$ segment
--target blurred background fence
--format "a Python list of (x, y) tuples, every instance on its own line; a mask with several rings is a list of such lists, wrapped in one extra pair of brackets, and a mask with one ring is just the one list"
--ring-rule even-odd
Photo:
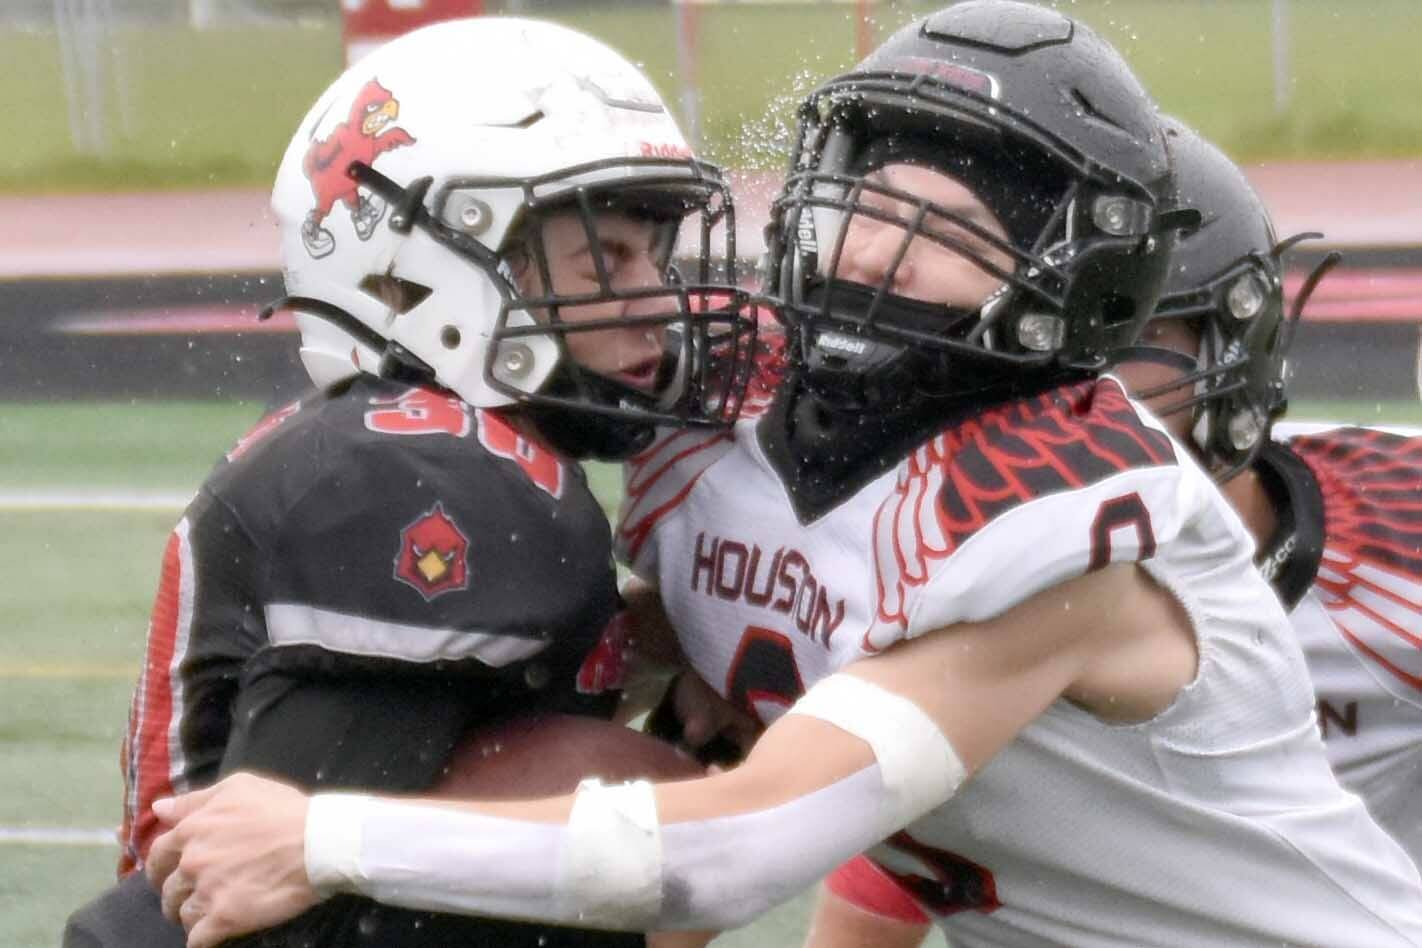
[[(0, 274), (0, 397), (247, 396), (300, 383), (289, 333), (254, 330), (249, 311), (276, 294), (275, 240), (263, 197), (294, 124), (344, 63), (343, 15), (378, 0), (6, 0), (0, 7), (0, 60), (11, 119), (0, 172)], [(1282, 230), (1320, 230), (1349, 250), (1350, 280), (1328, 280), (1299, 340), (1300, 392), (1317, 397), (1403, 397), (1413, 393), (1417, 322), (1422, 317), (1422, 71), (1415, 67), (1415, 37), (1422, 34), (1422, 2), (1412, 0), (1065, 0), (1057, 5), (1087, 21), (1119, 46), (1165, 109), (1197, 126), (1244, 164), (1269, 200)], [(756, 184), (737, 192), (749, 235), (782, 166), (794, 103), (818, 81), (846, 67), (879, 38), (940, 3), (911, 0), (385, 0), (391, 8), (446, 4), (549, 17), (600, 36), (641, 64), (701, 141), (703, 153)], [(134, 356), (86, 373), (106, 353), (131, 350)]]
[[(23, 118), (0, 157), (0, 191), (267, 183), (290, 127), (343, 61), (339, 0), (8, 0), (0, 6), (0, 57), (11, 102), (23, 104)], [(1189, 121), (1240, 159), (1377, 157), (1416, 154), (1422, 139), (1422, 70), (1415, 69), (1415, 37), (1422, 34), (1422, 2), (1402, 0), (1085, 0), (1062, 4), (1117, 43), (1165, 108)], [(817, 81), (852, 63), (858, 50), (937, 4), (899, 0), (771, 0), (767, 2), (570, 2), (566, 0), (487, 0), (485, 11), (550, 16), (603, 37), (644, 66), (713, 159), (734, 168), (778, 168), (793, 102)]]

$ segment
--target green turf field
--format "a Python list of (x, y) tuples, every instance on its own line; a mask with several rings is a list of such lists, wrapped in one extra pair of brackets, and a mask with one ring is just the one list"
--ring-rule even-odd
[[(168, 26), (124, 27), (116, 38), (116, 74), (124, 76), (127, 99), (110, 102), (110, 125), (122, 138), (108, 160), (79, 157), (71, 148), (56, 37), (51, 33), (0, 32), (0, 50), (10, 101), (24, 104), (23, 117), (0, 159), (0, 190), (173, 187), (215, 184), (267, 185), (292, 127), (341, 64), (339, 29), (334, 23), (202, 32)], [(1372, 0), (1342, 5), (1331, 0), (1289, 0), (1293, 106), (1281, 117), (1274, 112), (1269, 0), (1082, 0), (1062, 3), (1118, 44), (1165, 108), (1195, 124), (1239, 158), (1416, 155), (1422, 145), (1422, 72), (1414, 68), (1414, 37), (1422, 31), (1422, 5), (1412, 0)], [(702, 39), (698, 67), (709, 156), (731, 167), (781, 167), (784, 124), (796, 95), (852, 62), (855, 34), (845, 5), (753, 6), (729, 4), (698, 9)], [(671, 102), (680, 103), (674, 13), (669, 7), (620, 8), (602, 3), (558, 13), (557, 18), (605, 38), (643, 65)], [(940, 4), (899, 0), (881, 4), (876, 19), (878, 35)]]
[[(17, 826), (95, 830), (114, 825), (119, 817), (120, 782), (116, 755), (141, 652), (161, 552), (182, 496), (194, 489), (214, 459), (256, 419), (256, 404), (188, 403), (6, 405), (0, 411), (0, 440), (10, 461), (0, 471), (0, 566), (7, 623), (6, 648), (0, 660), (0, 828), (0, 946), (38, 948), (55, 944), (66, 913), (110, 881), (116, 849), (90, 840), (83, 845), (21, 844), (5, 839)], [(170, 510), (16, 509), (20, 498), (76, 496), (82, 490), (177, 495)], [(716, 943), (733, 948), (777, 948), (798, 945), (810, 902), (804, 897), (754, 925)], [(1422, 404), (1298, 403), (1292, 418), (1422, 424)], [(610, 509), (619, 493), (617, 470), (602, 464), (591, 469), (595, 487)]]

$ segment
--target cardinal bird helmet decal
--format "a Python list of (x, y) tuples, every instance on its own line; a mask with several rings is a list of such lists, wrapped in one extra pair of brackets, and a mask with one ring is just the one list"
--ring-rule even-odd
[(322, 223), (339, 200), (348, 208), (356, 236), (363, 241), (369, 239), (386, 210), (386, 203), (376, 195), (361, 192), (357, 183), (347, 171), (353, 161), (371, 165), (381, 153), (417, 142), (406, 130), (393, 126), (399, 115), (399, 103), (377, 79), (371, 79), (359, 92), (351, 106), (346, 120), (337, 125), (323, 138), (314, 138), (302, 161), (302, 170), (310, 182), (316, 205), (308, 214), (302, 228), (302, 244), (312, 257), (324, 257), (335, 249), (335, 237)]

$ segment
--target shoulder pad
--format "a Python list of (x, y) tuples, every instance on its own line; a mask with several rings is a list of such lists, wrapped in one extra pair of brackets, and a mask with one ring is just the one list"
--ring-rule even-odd
[[(958, 423), (915, 450), (898, 468), (896, 484), (875, 515), (875, 566), (878, 600), (877, 617), (865, 644), (873, 650), (906, 632), (911, 635), (952, 622), (987, 618), (1046, 586), (1122, 558), (1143, 559), (1154, 554), (1162, 516), (1172, 517), (1179, 472), (1174, 444), (1156, 422), (1139, 413), (1116, 381), (1108, 378), (1070, 386), (996, 407)], [(915, 621), (916, 598), (932, 579), (947, 572), (958, 575), (952, 590), (941, 589)]]
[[(1417, 515), (1417, 503), (1422, 480), (1422, 437), (1411, 437), (1378, 428), (1340, 427), (1314, 434), (1294, 437), (1288, 447), (1305, 462), (1316, 477), (1323, 495), (1326, 539), (1332, 562), (1341, 552), (1359, 560), (1369, 560), (1378, 566), (1422, 581), (1422, 522)], [(1328, 585), (1321, 573), (1319, 584)]]
[(1325, 609), (1363, 664), (1392, 695), (1413, 705), (1422, 705), (1422, 653), (1415, 635), (1422, 606), (1422, 520), (1418, 512), (1419, 487), (1422, 483), (1422, 438), (1371, 428), (1343, 427), (1291, 439), (1289, 446), (1315, 474), (1324, 502), (1324, 553), (1313, 585)]

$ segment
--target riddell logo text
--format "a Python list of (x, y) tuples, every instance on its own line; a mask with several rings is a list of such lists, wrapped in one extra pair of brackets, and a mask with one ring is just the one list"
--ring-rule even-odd
[(828, 649), (833, 632), (843, 620), (845, 609), (843, 598), (837, 599), (832, 607), (826, 587), (815, 578), (805, 557), (796, 550), (780, 547), (767, 559), (760, 547), (718, 537), (709, 540), (704, 532), (697, 535), (692, 572), (692, 590), (730, 601), (742, 600), (753, 606), (768, 608), (790, 617), (798, 631)]
[(688, 159), (692, 157), (692, 152), (687, 146), (674, 143), (661, 143), (644, 141), (639, 144), (641, 157), (647, 157), (673, 159)]

